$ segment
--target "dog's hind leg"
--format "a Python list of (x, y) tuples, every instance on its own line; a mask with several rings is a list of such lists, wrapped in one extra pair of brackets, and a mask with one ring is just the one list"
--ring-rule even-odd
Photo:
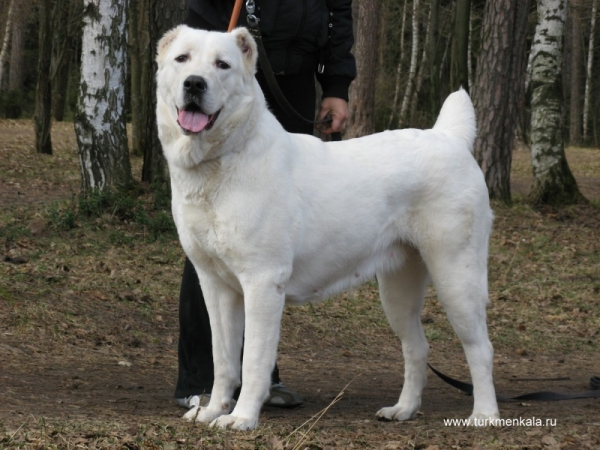
[(427, 360), (429, 348), (420, 319), (420, 314), (423, 304), (425, 291), (428, 284), (428, 273), (419, 253), (413, 248), (407, 250), (407, 257), (403, 266), (398, 272), (377, 274), (382, 305), (389, 323), (402, 342), (402, 349), (405, 365), (404, 384), (397, 405), (383, 408), (376, 413), (379, 418), (390, 420), (408, 420), (415, 417), (421, 404), (421, 395), (427, 379)]
[(243, 340), (244, 322), (244, 309), (242, 296), (232, 289), (217, 277), (204, 275), (198, 271), (211, 325), (213, 359), (214, 363), (214, 381), (209, 404), (198, 411), (197, 407), (190, 410), (183, 417), (188, 420), (195, 420), (199, 422), (211, 422), (218, 417), (230, 412), (232, 408), (232, 398), (234, 391), (240, 384), (240, 358)]
[(488, 336), (486, 320), (486, 308), (488, 300), (487, 277), (487, 245), (467, 246), (451, 253), (440, 248), (434, 255), (426, 256), (427, 265), (436, 289), (437, 297), (447, 313), (450, 322), (461, 341), (466, 355), (474, 387), (474, 406), (470, 421), (477, 420), (477, 425), (490, 424), (489, 420), (497, 419), (499, 415), (493, 382), (493, 348)]

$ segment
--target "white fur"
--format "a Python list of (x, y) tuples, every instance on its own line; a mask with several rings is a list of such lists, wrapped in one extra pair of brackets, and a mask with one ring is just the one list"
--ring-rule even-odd
[[(268, 395), (271, 371), (275, 363), (284, 303), (299, 304), (318, 301), (377, 275), (383, 307), (393, 330), (401, 338), (405, 364), (405, 383), (397, 405), (381, 409), (376, 416), (391, 420), (406, 420), (416, 417), (425, 383), (428, 346), (419, 317), (427, 284), (433, 280), (439, 299), (464, 346), (475, 387), (473, 417), (498, 418), (492, 375), (493, 350), (487, 334), (486, 320), (487, 286), (487, 247), (493, 219), (484, 178), (471, 153), (475, 134), (474, 108), (463, 89), (448, 97), (433, 130), (396, 130), (342, 142), (324, 143), (311, 136), (286, 133), (267, 108), (261, 91), (254, 78), (257, 46), (244, 28), (227, 34), (195, 30), (182, 26), (168, 32), (159, 44), (157, 113), (160, 137), (171, 175), (173, 215), (183, 247), (198, 273), (211, 320), (215, 381), (208, 407), (190, 411), (185, 417), (225, 428), (251, 429), (257, 426), (261, 406)], [(202, 102), (207, 115), (221, 111), (212, 129), (196, 134), (185, 134), (177, 124), (177, 107), (182, 107), (182, 82), (191, 74), (204, 77), (209, 85)], [(236, 407), (230, 412), (232, 394), (240, 382), (240, 368), (244, 382)], [(228, 62), (230, 69), (218, 68), (216, 60)], [(174, 61), (181, 54), (189, 55), (185, 63)], [(240, 363), (243, 335), (245, 342), (242, 369)]]

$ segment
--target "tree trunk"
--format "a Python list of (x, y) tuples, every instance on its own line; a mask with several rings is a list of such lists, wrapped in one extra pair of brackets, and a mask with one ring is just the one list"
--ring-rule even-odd
[(55, 67), (53, 78), (54, 90), (53, 109), (53, 113), (55, 120), (63, 122), (66, 108), (68, 91), (69, 77), (72, 62), (76, 53), (77, 48), (77, 44), (80, 40), (80, 34), (79, 17), (81, 13), (81, 4), (79, 0), (62, 0), (60, 3), (60, 10), (56, 11), (54, 17), (55, 28), (57, 29), (56, 35), (54, 54), (55, 59), (54, 63)]
[(51, 8), (51, 0), (40, 0), (38, 5), (39, 9), (39, 45), (38, 64), (37, 68), (38, 74), (36, 89), (36, 96), (34, 118), (35, 140), (36, 152), (46, 154), (52, 154), (51, 131), (51, 65), (52, 43)]
[(593, 0), (591, 16), (590, 31), (587, 66), (586, 69), (585, 95), (584, 96), (583, 123), (583, 139), (586, 144), (589, 140), (589, 119), (590, 103), (592, 87), (592, 76), (594, 56), (595, 34), (597, 9), (598, 5), (598, 0)]
[(526, 63), (526, 37), (529, 0), (498, 0), (485, 3), (481, 45), (477, 66), (477, 73), (473, 95), (478, 124), (478, 133), (475, 143), (475, 154), (484, 174), (491, 198), (495, 198), (507, 203), (511, 202), (510, 181), (510, 173), (517, 115), (516, 110), (520, 98), (523, 94)]
[(571, 49), (570, 68), (571, 72), (570, 93), (569, 122), (569, 138), (571, 145), (578, 145), (581, 143), (582, 129), (582, 117), (583, 113), (582, 102), (582, 92), (583, 70), (584, 66), (583, 59), (583, 38), (581, 28), (582, 21), (581, 16), (583, 6), (581, 0), (570, 0), (571, 28)]
[[(415, 84), (415, 88), (411, 98), (410, 107), (411, 115), (418, 109), (418, 103), (425, 74), (428, 68), (428, 49), (432, 31), (431, 20), (431, 10), (430, 8), (426, 24), (424, 24), (424, 28), (427, 30), (422, 51), (421, 62), (418, 69)], [(411, 122), (413, 126), (417, 126), (412, 120)]]
[(8, 59), (8, 50), (12, 28), (12, 20), (14, 12), (14, 0), (9, 0), (7, 16), (5, 27), (4, 34), (2, 38), (0, 50), (0, 92), (2, 91), (4, 75), (5, 71), (5, 65)]
[(13, 18), (12, 33), (9, 68), (8, 83), (8, 91), (22, 91), (23, 87), (23, 66), (25, 57), (24, 26), (23, 15), (16, 14)]
[(529, 200), (535, 204), (566, 204), (578, 202), (584, 199), (569, 168), (565, 155), (562, 131), (564, 125), (562, 111), (564, 101), (563, 96), (561, 75), (564, 27), (566, 14), (566, 0), (540, 0), (538, 4), (538, 19), (532, 49), (533, 54), (532, 61), (531, 87), (532, 91), (531, 148), (532, 166), (534, 181)]
[(452, 74), (451, 79), (452, 89), (456, 90), (462, 87), (468, 92), (469, 88), (468, 73), (469, 75), (468, 61), (469, 24), (470, 20), (471, 0), (457, 0), (455, 15), (454, 37), (453, 44), (452, 67)]
[(145, 86), (147, 82), (148, 71), (143, 70), (144, 61), (151, 57), (152, 53), (149, 48), (148, 25), (148, 7), (147, 0), (131, 0), (130, 7), (129, 33), (130, 37), (130, 43), (129, 47), (131, 84), (130, 91), (132, 137), (131, 146), (132, 154), (138, 156), (142, 156), (144, 152), (143, 142), (146, 123), (145, 108), (148, 102), (143, 102), (142, 86)]
[(147, 0), (148, 10), (148, 18), (149, 52), (145, 54), (142, 68), (145, 72), (142, 76), (142, 100), (145, 104), (140, 108), (144, 115), (143, 135), (139, 144), (144, 151), (144, 158), (142, 172), (142, 181), (150, 184), (157, 183), (164, 183), (168, 181), (168, 170), (159, 139), (155, 113), (156, 107), (156, 84), (154, 75), (156, 71), (156, 64), (154, 60), (156, 45), (163, 34), (175, 25), (182, 23), (186, 9), (182, 0), (176, 2), (165, 0)]
[(357, 71), (357, 76), (350, 89), (350, 114), (347, 131), (345, 133), (346, 138), (358, 137), (374, 133), (375, 91), (377, 47), (377, 40), (378, 34), (372, 30), (378, 30), (378, 24), (380, 13), (379, 8), (380, 0), (359, 0), (358, 5), (358, 19), (355, 35), (354, 55), (356, 59)]
[(393, 100), (389, 119), (388, 124), (388, 129), (391, 129), (393, 125), (393, 121), (398, 104), (399, 96), (401, 85), (401, 79), (402, 67), (404, 63), (404, 38), (406, 22), (407, 8), (408, 0), (404, 0), (402, 12), (401, 27), (399, 47), (400, 51), (400, 56), (398, 64), (396, 69), (395, 84), (394, 96)]
[(419, 0), (413, 0), (412, 27), (412, 35), (411, 56), (410, 65), (407, 83), (400, 111), (398, 128), (401, 128), (406, 124), (410, 100), (412, 93), (417, 72), (418, 55), (419, 45), (419, 24), (418, 20)]
[(440, 12), (441, 0), (431, 0), (430, 24), (431, 34), (428, 49), (429, 68), (430, 70), (430, 105), (432, 109), (433, 117), (435, 117), (439, 112), (441, 104), (440, 91), (440, 67), (439, 58), (441, 43), (439, 29), (440, 25), (439, 14)]
[(131, 170), (128, 151), (126, 125), (124, 110), (125, 94), (127, 38), (127, 1), (119, 0), (84, 0), (84, 21), (81, 68), (81, 80), (79, 96), (79, 110), (75, 119), (75, 125), (82, 176), (82, 191), (89, 191), (95, 189), (121, 189), (129, 187), (132, 182)]

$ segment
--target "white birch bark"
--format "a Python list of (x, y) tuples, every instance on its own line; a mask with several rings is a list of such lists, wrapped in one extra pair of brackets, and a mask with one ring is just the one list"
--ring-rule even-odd
[(593, 79), (592, 74), (594, 52), (595, 38), (596, 18), (597, 14), (598, 0), (593, 0), (591, 16), (590, 31), (586, 72), (586, 76), (583, 113), (583, 138), (584, 142), (587, 142), (589, 138), (589, 115), (591, 91), (592, 87), (591, 84)]
[(574, 178), (571, 173), (566, 160), (562, 133), (564, 122), (562, 111), (564, 102), (562, 89), (561, 72), (563, 53), (563, 38), (566, 15), (566, 0), (539, 0), (537, 9), (538, 13), (538, 21), (532, 46), (531, 73), (532, 98), (531, 103), (531, 153), (534, 181), (530, 198), (535, 203), (569, 203), (578, 201), (581, 197)]
[(1, 91), (3, 81), (4, 67), (7, 61), (8, 57), (8, 46), (10, 41), (10, 37), (12, 28), (12, 19), (14, 11), (14, 0), (10, 0), (8, 10), (4, 35), (2, 39), (2, 44), (0, 52), (0, 89)]
[(84, 0), (84, 26), (83, 30), (81, 72), (78, 113), (75, 119), (75, 124), (82, 177), (82, 190), (87, 191), (94, 189), (119, 188), (128, 185), (132, 179), (127, 143), (126, 126), (124, 107), (125, 98), (127, 46), (127, 0)]
[(415, 85), (415, 89), (412, 95), (411, 100), (410, 107), (411, 111), (415, 111), (417, 107), (417, 104), (424, 79), (424, 76), (428, 66), (428, 51), (429, 43), (431, 38), (432, 30), (432, 20), (431, 22), (432, 9), (430, 8), (426, 24), (424, 24), (425, 29), (427, 30), (423, 47), (421, 61), (420, 66), (417, 73)]
[(395, 89), (393, 101), (391, 109), (390, 117), (388, 123), (388, 129), (391, 129), (395, 112), (398, 104), (400, 90), (401, 84), (401, 77), (402, 67), (404, 60), (404, 37), (406, 22), (407, 8), (408, 0), (405, 0), (403, 5), (401, 26), (400, 39), (400, 58), (397, 67), (396, 71), (395, 84)]
[(411, 59), (407, 83), (400, 111), (398, 128), (402, 128), (405, 124), (416, 75), (417, 73), (417, 68), (419, 44), (419, 24), (418, 20), (419, 0), (413, 0), (412, 27), (412, 40)]

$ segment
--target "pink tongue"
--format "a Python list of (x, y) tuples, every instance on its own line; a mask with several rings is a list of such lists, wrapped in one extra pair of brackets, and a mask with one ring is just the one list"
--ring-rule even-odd
[(206, 115), (199, 112), (196, 112), (180, 110), (178, 114), (178, 122), (181, 127), (187, 131), (195, 133), (202, 131), (207, 125), (209, 121), (209, 117)]

